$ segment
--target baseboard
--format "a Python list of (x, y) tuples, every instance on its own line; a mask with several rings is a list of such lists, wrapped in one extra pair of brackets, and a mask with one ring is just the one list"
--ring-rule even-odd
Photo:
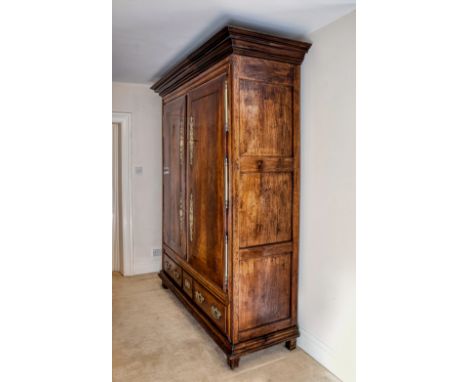
[(309, 332), (305, 331), (306, 330), (300, 328), (300, 336), (297, 340), (297, 345), (303, 349), (307, 353), (326, 368), (332, 373), (339, 378), (344, 381), (344, 377), (346, 373), (339, 364), (336, 356), (333, 350)]
[(161, 256), (152, 256), (147, 258), (149, 259), (145, 261), (135, 261), (133, 269), (133, 275), (143, 274), (150, 273), (159, 272), (161, 269)]

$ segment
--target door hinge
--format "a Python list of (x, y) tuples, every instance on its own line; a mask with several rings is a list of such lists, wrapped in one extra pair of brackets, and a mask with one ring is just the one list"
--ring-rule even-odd
[(228, 284), (228, 235), (229, 234), (225, 233), (224, 244), (224, 256), (225, 254), (224, 265), (225, 269), (224, 270), (224, 281), (225, 287), (227, 290)]
[(225, 208), (228, 209), (229, 207), (229, 192), (228, 173), (229, 175), (228, 168), (228, 159), (229, 158), (225, 157), (224, 164), (224, 196)]
[(228, 132), (229, 130), (229, 121), (228, 114), (229, 110), (228, 109), (228, 83), (226, 79), (224, 82), (224, 123), (225, 131)]

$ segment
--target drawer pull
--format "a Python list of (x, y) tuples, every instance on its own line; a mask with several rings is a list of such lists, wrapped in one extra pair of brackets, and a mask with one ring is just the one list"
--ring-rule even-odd
[(186, 280), (185, 278), (184, 283), (186, 289), (191, 289), (191, 284), (189, 280), (187, 278)]
[(221, 317), (221, 313), (218, 308), (213, 305), (211, 307), (211, 312), (213, 317), (217, 320), (219, 320)]
[(167, 271), (171, 271), (171, 264), (170, 262), (166, 260), (165, 263), (165, 268)]
[(180, 271), (177, 269), (176, 268), (173, 272), (173, 274), (176, 280), (179, 280), (180, 278)]
[(202, 296), (201, 292), (197, 291), (195, 293), (195, 297), (198, 303), (202, 304), (203, 303), (205, 299), (203, 295)]

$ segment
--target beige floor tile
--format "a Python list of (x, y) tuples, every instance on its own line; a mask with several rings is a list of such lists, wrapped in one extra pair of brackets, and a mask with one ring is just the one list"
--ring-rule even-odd
[(282, 344), (241, 357), (240, 367), (232, 371), (227, 365), (225, 355), (211, 339), (171, 292), (162, 288), (159, 278), (154, 274), (131, 277), (124, 277), (114, 272), (113, 277), (113, 381), (118, 382), (177, 382), (181, 381), (206, 382), (228, 381), (233, 382), (247, 381), (251, 382), (278, 381), (299, 382), (303, 381), (324, 382), (340, 381), (300, 349), (290, 352)]

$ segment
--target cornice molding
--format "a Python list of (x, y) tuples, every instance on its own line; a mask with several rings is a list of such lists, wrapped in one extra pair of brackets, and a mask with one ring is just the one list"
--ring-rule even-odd
[(239, 27), (228, 25), (222, 29), (184, 59), (163, 75), (161, 79), (150, 88), (162, 96), (165, 96), (224, 58), (232, 54), (255, 57), (294, 64), (301, 64), (311, 45), (311, 43), (294, 40)]

